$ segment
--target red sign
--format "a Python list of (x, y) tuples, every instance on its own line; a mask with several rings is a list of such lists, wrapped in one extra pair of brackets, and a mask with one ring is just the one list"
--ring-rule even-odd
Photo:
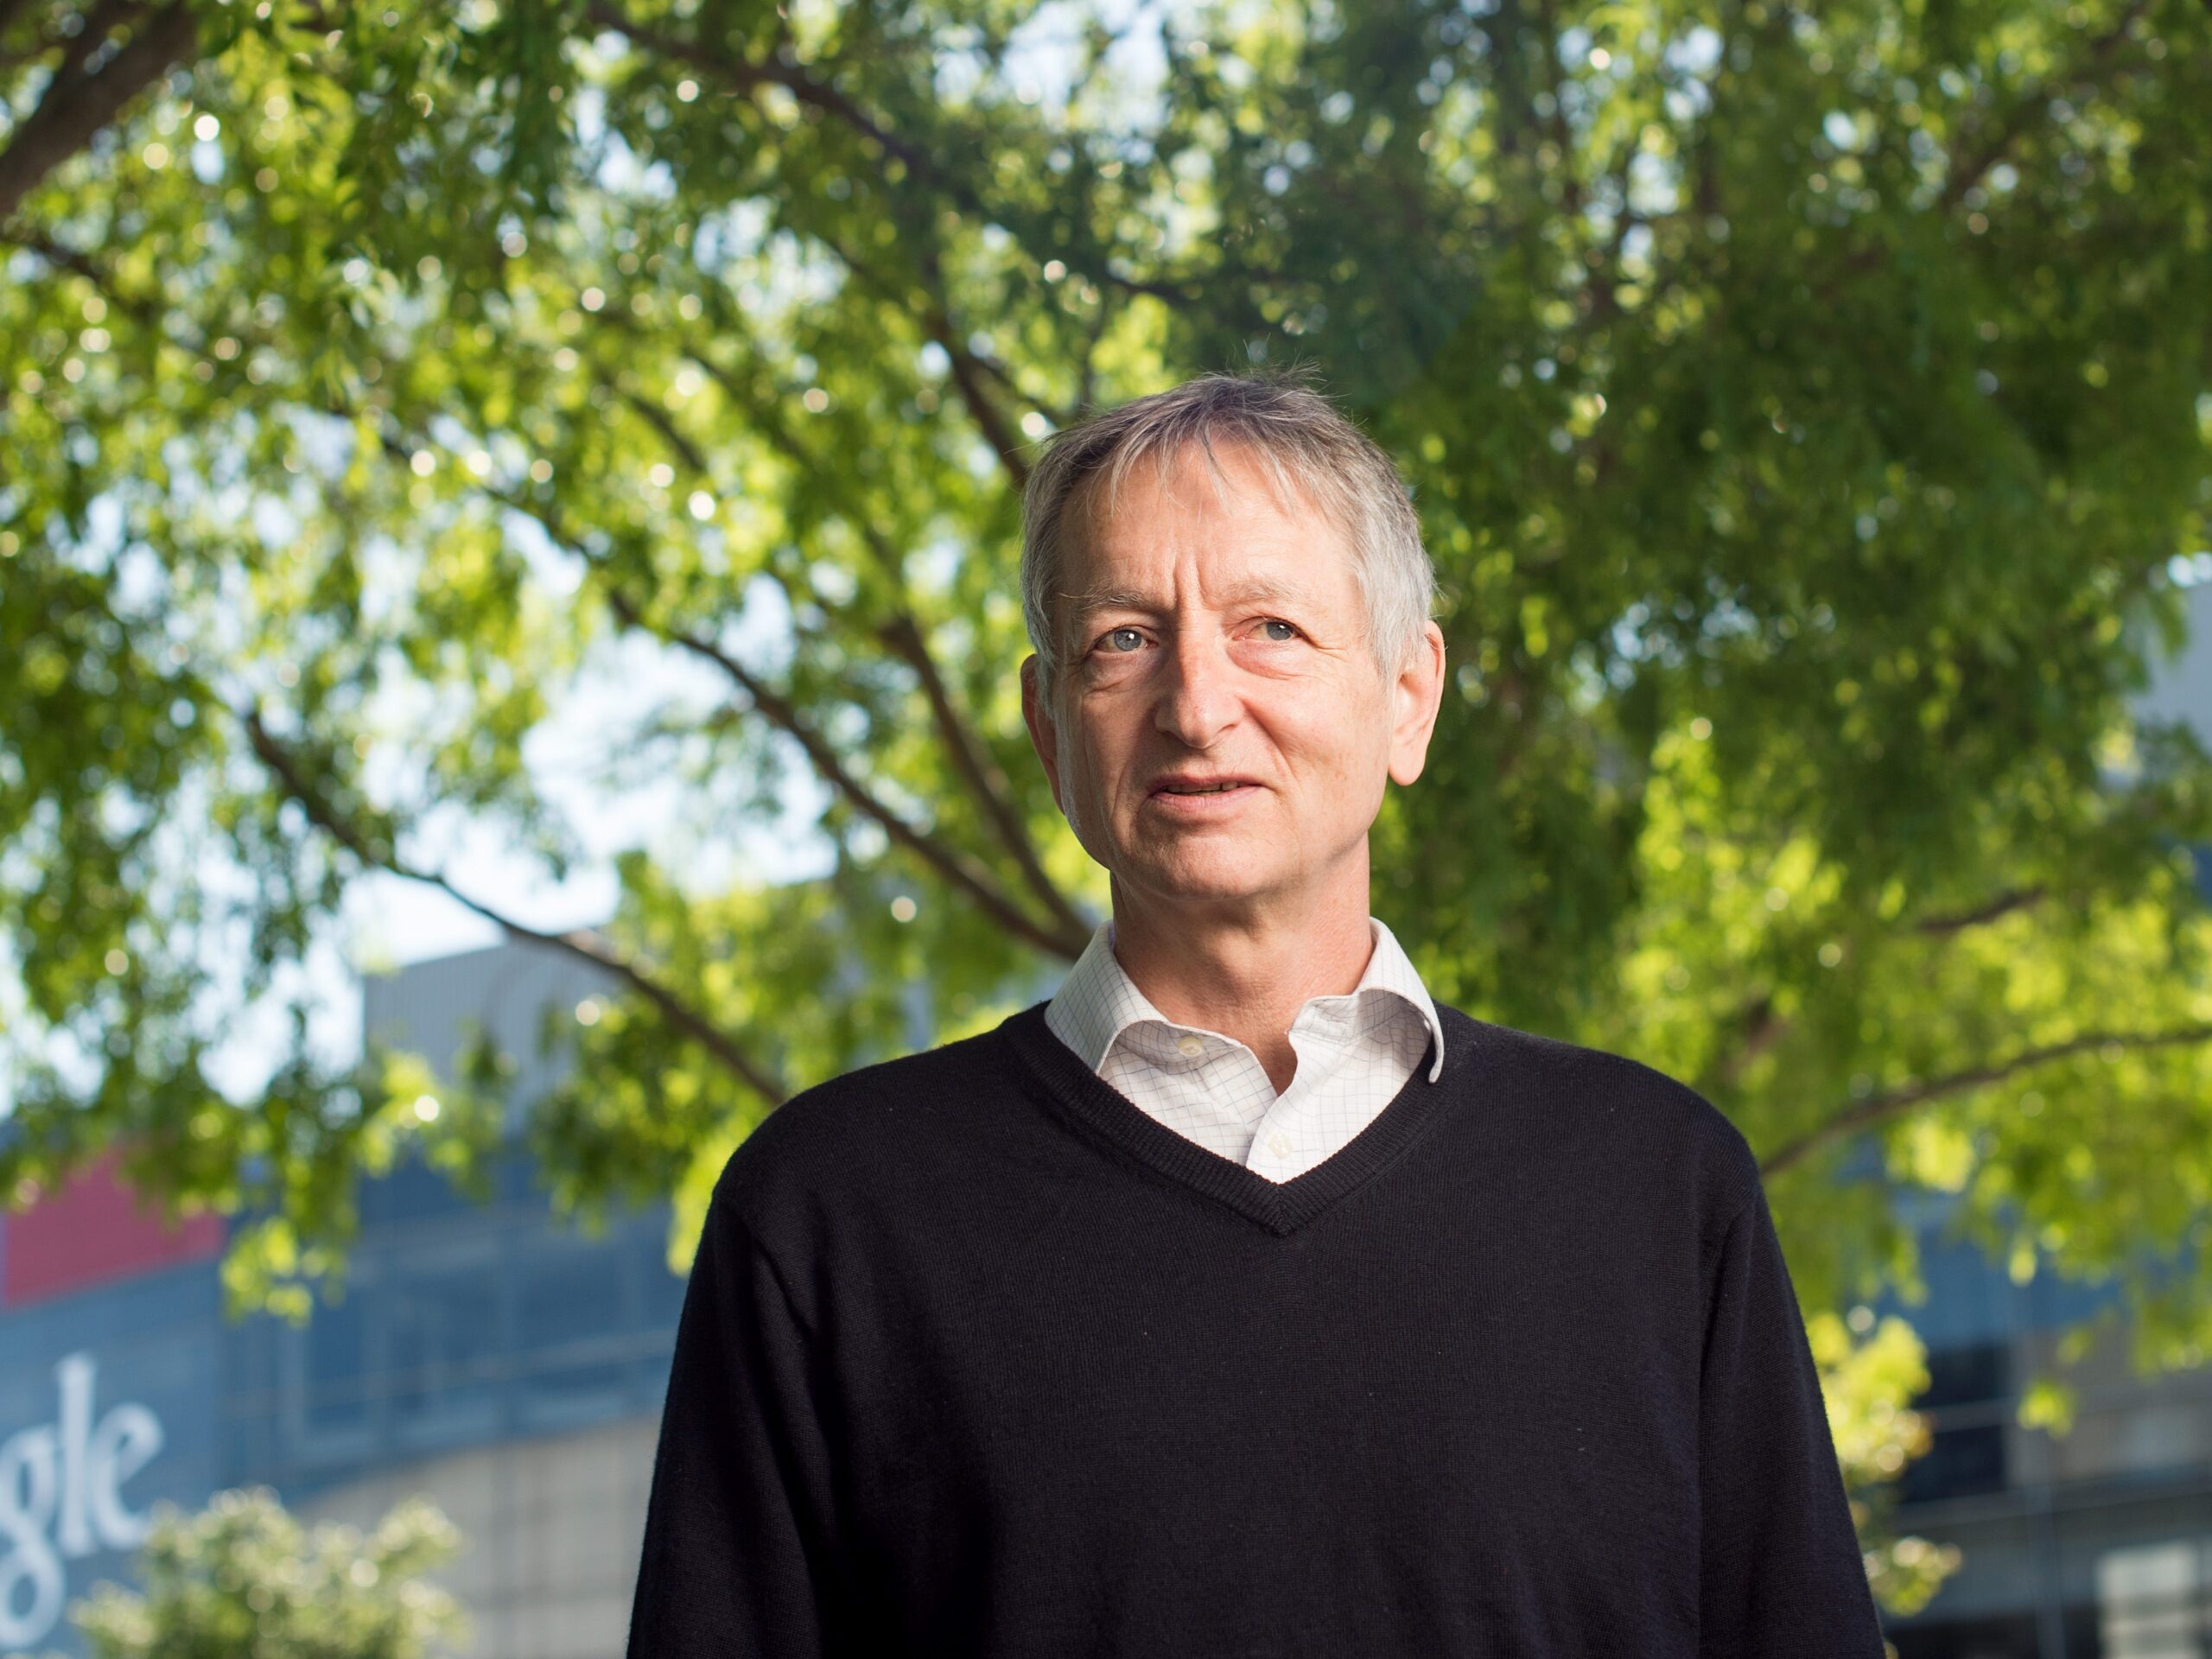
[(116, 1176), (114, 1154), (109, 1153), (25, 1210), (9, 1211), (0, 1221), (0, 1307), (13, 1307), (220, 1254), (226, 1242), (223, 1217), (210, 1213), (168, 1224), (152, 1204), (142, 1203)]

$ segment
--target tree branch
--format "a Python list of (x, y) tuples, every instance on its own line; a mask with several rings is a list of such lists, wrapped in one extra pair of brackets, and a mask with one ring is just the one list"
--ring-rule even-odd
[(159, 331), (165, 319), (162, 306), (141, 294), (124, 289), (114, 279), (111, 272), (85, 253), (56, 242), (42, 231), (20, 222), (0, 225), (0, 239), (12, 241), (41, 258), (56, 270), (71, 271), (89, 282), (111, 308), (124, 314), (150, 332)]
[[(964, 353), (974, 366), (1027, 406), (1045, 414), (1057, 424), (1067, 424), (1076, 411), (1062, 409), (1023, 390), (1007, 365), (988, 354), (976, 351), (960, 337), (942, 281), (938, 251), (933, 246), (925, 256), (925, 275), (929, 277), (934, 307), (918, 319), (925, 337), (938, 342), (950, 356)], [(906, 288), (889, 280), (876, 267), (826, 234), (816, 230), (809, 233), (832, 251), (855, 277), (887, 305), (912, 313)]]
[(675, 424), (664, 408), (656, 401), (633, 390), (610, 385), (610, 390), (654, 429), (683, 461), (688, 470), (702, 481), (712, 486), (717, 483), (702, 454)]
[(782, 1103), (788, 1092), (780, 1080), (697, 1008), (607, 945), (590, 929), (553, 934), (524, 926), (457, 889), (444, 875), (410, 868), (394, 854), (380, 856), (305, 776), (293, 757), (268, 731), (257, 709), (233, 710), (257, 756), (304, 811), (310, 822), (336, 840), (365, 865), (435, 887), (514, 938), (555, 948), (613, 973), (657, 1007), (673, 1027), (695, 1039), (772, 1108)]
[[(10, 219), (22, 200), (59, 165), (82, 149), (142, 91), (194, 52), (199, 36), (190, 6), (177, 0), (160, 9), (97, 9), (93, 17), (108, 22), (97, 34), (92, 21), (79, 39), (87, 49), (68, 58), (0, 156), (0, 224)], [(109, 29), (132, 23), (129, 41), (110, 56), (101, 49)]]
[(1750, 1065), (1785, 1036), (1792, 1028), (1796, 1021), (1778, 1012), (1770, 995), (1762, 994), (1736, 1017), (1745, 1031), (1737, 1046), (1717, 1068), (1722, 1085), (1733, 1085)]
[(2109, 29), (2091, 41), (2056, 81), (2037, 81), (2018, 98), (1993, 132), (1980, 143), (1966, 149), (1946, 183), (1940, 204), (1943, 210), (1954, 209), (2018, 143), (2039, 117), (2053, 89), (2072, 85), (2098, 73), (2138, 18), (2148, 9), (2148, 0), (2130, 0)]
[(935, 302), (930, 315), (923, 320), (925, 328), (948, 355), (955, 383), (974, 421), (1001, 460), (1017, 492), (1026, 487), (1030, 469), (1014, 433), (985, 390), (976, 359), (953, 328), (939, 256), (933, 245), (922, 251), (921, 274)]
[(1916, 931), (1933, 937), (1946, 937), (1997, 919), (2014, 911), (2039, 904), (2047, 895), (2047, 890), (2039, 885), (2003, 893), (1972, 911), (1950, 915), (1930, 917), (1916, 924)]
[(683, 63), (750, 95), (766, 84), (783, 86), (802, 103), (822, 111), (903, 162), (915, 175), (956, 194), (972, 209), (980, 206), (970, 192), (944, 173), (930, 155), (895, 134), (846, 95), (804, 73), (798, 66), (785, 60), (787, 46), (765, 62), (734, 57), (697, 41), (665, 34), (635, 21), (610, 0), (590, 0), (584, 9), (585, 18), (599, 31), (620, 35), (640, 48), (671, 60)]
[(1087, 936), (1090, 929), (1041, 864), (1037, 850), (1013, 804), (1010, 782), (957, 709), (912, 613), (901, 610), (880, 630), (885, 643), (914, 670), (943, 740), (961, 777), (983, 808), (999, 837), (1016, 861), (1028, 887), (1046, 904), (1065, 934)]
[(1547, 94), (1551, 99), (1550, 111), (1542, 123), (1545, 131), (1559, 152), (1558, 173), (1561, 182), (1561, 205), (1569, 221), (1580, 221), (1585, 199), (1578, 174), (1574, 138), (1567, 118), (1565, 103), (1560, 96), (1563, 73), (1559, 60), (1560, 27), (1555, 0), (1539, 0), (1538, 15), (1541, 29)]
[[(903, 605), (878, 630), (879, 637), (914, 670), (950, 759), (1027, 883), (1068, 938), (1088, 934), (1089, 927), (1043, 868), (1036, 849), (1014, 804), (1010, 783), (957, 707), (927, 644), (927, 636), (909, 607)], [(728, 368), (696, 351), (686, 357), (715, 379), (728, 397), (751, 411), (756, 429), (791, 463), (818, 481), (822, 476), (821, 465), (769, 408)], [(874, 524), (860, 514), (846, 514), (846, 520), (887, 578), (903, 594), (906, 585), (903, 563)]]
[[(791, 704), (709, 640), (645, 619), (642, 610), (614, 585), (606, 562), (580, 547), (553, 512), (521, 497), (486, 486), (483, 493), (491, 499), (536, 520), (555, 543), (572, 551), (590, 568), (610, 577), (605, 598), (618, 619), (713, 663), (747, 696), (755, 709), (798, 742), (822, 778), (856, 808), (975, 902), (1010, 933), (1054, 956), (1072, 961), (1088, 942), (1089, 929), (1073, 916), (1055, 929), (1039, 924), (1001, 892), (988, 873), (967, 855), (933, 838), (894, 810), (850, 771)], [(387, 454), (398, 461), (408, 459), (408, 446), (380, 420), (379, 438)]]
[(755, 709), (798, 742), (818, 773), (860, 811), (971, 900), (1007, 931), (1049, 954), (1072, 960), (1087, 943), (1087, 936), (1046, 929), (1012, 903), (970, 857), (925, 834), (888, 805), (849, 769), (790, 702), (756, 677), (712, 641), (670, 625), (650, 623), (627, 595), (610, 585), (605, 597), (619, 619), (714, 664), (745, 693)]
[[(689, 67), (748, 97), (769, 84), (783, 87), (799, 101), (835, 119), (888, 156), (896, 157), (916, 181), (944, 192), (968, 213), (983, 219), (998, 218), (972, 186), (947, 171), (930, 152), (900, 137), (884, 122), (827, 82), (810, 75), (792, 60), (789, 41), (781, 40), (766, 60), (735, 56), (701, 41), (668, 34), (630, 18), (613, 0), (590, 0), (583, 15), (597, 30), (620, 35), (642, 49)], [(1180, 307), (1194, 298), (1176, 283), (1131, 277), (1117, 273), (1103, 259), (1096, 274), (1099, 280), (1132, 293), (1148, 295)]]
[[(938, 251), (933, 243), (921, 250), (918, 274), (927, 288), (931, 305), (916, 320), (925, 335), (947, 353), (957, 388), (976, 424), (1000, 458), (1017, 491), (1025, 486), (1029, 470), (1010, 426), (983, 390), (982, 377), (988, 373), (1033, 407), (1042, 408), (1013, 385), (1010, 374), (992, 360), (973, 351), (959, 333), (952, 315)], [(907, 309), (904, 295), (866, 263), (818, 232), (816, 235), (862, 283), (888, 302)]]
[(1833, 1142), (1890, 1120), (1928, 1102), (1999, 1083), (2025, 1071), (2087, 1052), (2111, 1046), (2135, 1052), (2212, 1042), (2212, 1024), (2198, 1024), (2163, 1033), (2089, 1033), (2061, 1043), (2026, 1050), (2009, 1059), (1903, 1086), (1840, 1109), (1811, 1129), (1789, 1141), (1759, 1163), (1764, 1177), (1789, 1169)]
[(1010, 396), (1045, 415), (1057, 425), (1067, 425), (1080, 415), (1080, 406), (1070, 408), (1058, 405), (1030, 392), (1021, 386), (1009, 366), (996, 358), (971, 351), (969, 354), (977, 369), (995, 381)]

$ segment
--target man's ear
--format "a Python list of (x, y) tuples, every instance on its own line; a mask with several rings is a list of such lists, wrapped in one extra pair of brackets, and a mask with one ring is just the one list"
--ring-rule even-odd
[(1041, 663), (1033, 653), (1021, 664), (1019, 675), (1024, 721), (1047, 779), (1056, 804), (1062, 801), (1058, 752), (1058, 732), (1046, 702), (1048, 691), (1040, 683)]
[(1433, 620), (1424, 622), (1421, 635), (1408, 654), (1389, 690), (1392, 721), (1388, 775), (1401, 786), (1414, 784), (1425, 768), (1426, 754), (1439, 712), (1445, 680), (1445, 642), (1440, 627)]

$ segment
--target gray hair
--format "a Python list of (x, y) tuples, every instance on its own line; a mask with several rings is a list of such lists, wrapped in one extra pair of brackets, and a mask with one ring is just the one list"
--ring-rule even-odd
[(1287, 503), (1302, 498), (1332, 522), (1350, 540), (1373, 655), (1386, 675), (1395, 671), (1417, 641), (1434, 601), (1434, 572), (1408, 490), (1387, 454), (1294, 372), (1243, 375), (1211, 373), (1107, 410), (1052, 435), (1033, 468), (1024, 490), (1021, 583), (1025, 620), (1046, 686), (1057, 688), (1062, 656), (1051, 601), (1060, 587), (1066, 518), (1077, 496), (1095, 478), (1103, 484), (1108, 513), (1129, 467), (1151, 454), (1163, 480), (1172, 464), (1193, 443), (1204, 451), (1220, 485), (1216, 442), (1233, 442), (1263, 465), (1279, 496)]

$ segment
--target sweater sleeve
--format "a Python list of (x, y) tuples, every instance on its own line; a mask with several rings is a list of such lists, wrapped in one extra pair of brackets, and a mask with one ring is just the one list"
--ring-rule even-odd
[(628, 1659), (816, 1659), (831, 1649), (825, 1623), (833, 1573), (830, 1458), (809, 1390), (809, 1339), (772, 1262), (723, 1207), (718, 1192), (703, 1232), (682, 1306), (651, 1486), (627, 1648)]
[(1854, 1529), (1805, 1327), (1763, 1191), (1756, 1190), (1721, 1237), (1708, 1312), (1701, 1377), (1700, 1434), (1701, 1652), (1708, 1659), (1883, 1659), (1884, 1642)]

